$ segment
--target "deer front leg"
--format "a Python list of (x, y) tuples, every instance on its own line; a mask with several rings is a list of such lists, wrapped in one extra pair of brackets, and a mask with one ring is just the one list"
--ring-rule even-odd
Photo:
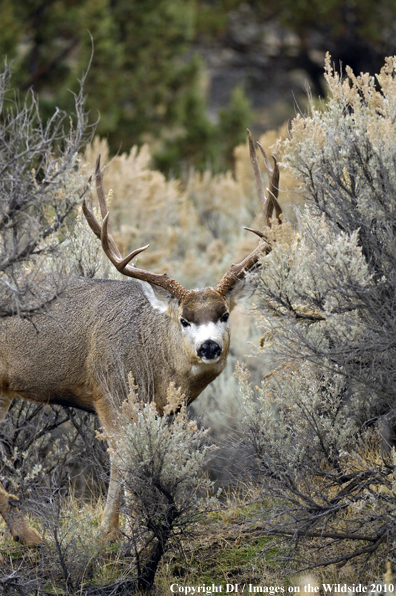
[(101, 524), (101, 532), (104, 540), (111, 542), (118, 540), (122, 534), (119, 525), (119, 514), (121, 502), (122, 482), (122, 476), (117, 461), (117, 445), (120, 438), (117, 429), (119, 425), (119, 417), (117, 408), (111, 397), (107, 395), (101, 395), (96, 401), (95, 408), (104, 431), (104, 434), (110, 446), (110, 479), (106, 503)]
[[(28, 546), (34, 546), (40, 543), (42, 539), (39, 534), (35, 529), (30, 527), (18, 508), (15, 507), (15, 502), (18, 501), (17, 497), (8, 493), (0, 482), (0, 514), (3, 518), (14, 540)], [(4, 420), (14, 397), (0, 395), (0, 421)]]
[(113, 456), (111, 458), (111, 464), (110, 479), (106, 503), (101, 524), (101, 529), (103, 537), (106, 541), (113, 542), (119, 539), (122, 534), (119, 525), (119, 514), (121, 499), (122, 479), (117, 466), (115, 465)]

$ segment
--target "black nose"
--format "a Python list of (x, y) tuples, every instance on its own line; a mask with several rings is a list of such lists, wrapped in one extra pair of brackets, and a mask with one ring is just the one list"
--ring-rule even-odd
[(206, 340), (197, 351), (198, 357), (209, 359), (207, 360), (213, 359), (221, 355), (222, 350), (220, 346), (212, 340)]

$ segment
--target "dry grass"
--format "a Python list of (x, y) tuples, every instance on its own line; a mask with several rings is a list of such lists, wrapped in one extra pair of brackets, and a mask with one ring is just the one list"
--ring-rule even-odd
[[(260, 514), (266, 503), (261, 500), (260, 493), (256, 486), (242, 484), (227, 493), (224, 506), (210, 514), (195, 530), (194, 538), (182, 539), (179, 546), (171, 547), (164, 557), (157, 572), (154, 594), (161, 596), (169, 593), (170, 585), (174, 583), (185, 586), (220, 585), (224, 593), (226, 585), (238, 583), (240, 587), (249, 585), (272, 587), (283, 586), (286, 593), (289, 586), (299, 586), (303, 593), (304, 584), (319, 585), (323, 594), (322, 583), (339, 583), (353, 586), (356, 582), (366, 586), (384, 581), (388, 584), (393, 583), (393, 575), (389, 564), (379, 563), (379, 558), (369, 560), (363, 572), (357, 569), (352, 562), (340, 567), (335, 565), (317, 569), (308, 576), (306, 572), (300, 572), (298, 563), (288, 559), (287, 543), (281, 538), (268, 536)], [(54, 544), (47, 533), (48, 540), (43, 546), (33, 549), (22, 547), (5, 536), (0, 541), (0, 553), (3, 557), (0, 578), (11, 574), (29, 581), (36, 579), (41, 588), (41, 593), (64, 595), (65, 591), (62, 573), (54, 553)], [(136, 576), (135, 558), (118, 543), (100, 548), (93, 532), (86, 534), (86, 542), (80, 546), (81, 561), (85, 550), (93, 550), (95, 554), (82, 569), (81, 593), (86, 589), (113, 584)], [(69, 517), (72, 508), (75, 526), (86, 527), (88, 519), (94, 528), (98, 525), (103, 506), (102, 502), (88, 503), (66, 503), (62, 518)], [(317, 540), (313, 538), (306, 546), (307, 550), (317, 548)], [(343, 545), (336, 545), (337, 554), (341, 553)], [(380, 558), (386, 561), (386, 551)], [(61, 536), (64, 529), (63, 523), (60, 528)]]

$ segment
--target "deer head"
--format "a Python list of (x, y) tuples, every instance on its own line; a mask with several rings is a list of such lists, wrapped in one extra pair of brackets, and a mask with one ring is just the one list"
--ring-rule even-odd
[(256, 248), (239, 263), (232, 264), (214, 288), (206, 288), (198, 290), (188, 290), (165, 273), (159, 274), (136, 267), (130, 262), (140, 253), (148, 249), (149, 245), (143, 246), (134, 250), (126, 257), (122, 256), (114, 240), (111, 229), (110, 218), (103, 185), (103, 171), (100, 166), (100, 155), (97, 160), (95, 174), (96, 188), (103, 222), (99, 224), (93, 212), (90, 198), (84, 201), (83, 210), (88, 223), (95, 234), (101, 241), (104, 252), (119, 272), (140, 281), (146, 296), (154, 309), (171, 317), (179, 324), (186, 350), (190, 353), (192, 363), (214, 364), (219, 361), (224, 351), (228, 354), (229, 338), (228, 322), (229, 314), (245, 290), (245, 275), (257, 265), (259, 258), (271, 250), (265, 235), (265, 228), (271, 226), (271, 219), (274, 212), (279, 222), (282, 211), (277, 199), (278, 195), (279, 170), (275, 157), (273, 168), (261, 145), (257, 143), (263, 158), (269, 177), (269, 188), (265, 194), (253, 138), (248, 129), (249, 148), (257, 192), (261, 203), (263, 226), (262, 231), (245, 228), (259, 236), (260, 239)]

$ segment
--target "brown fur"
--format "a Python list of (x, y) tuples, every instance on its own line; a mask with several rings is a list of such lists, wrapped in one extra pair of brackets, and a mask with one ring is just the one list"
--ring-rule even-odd
[(210, 288), (206, 288), (188, 295), (181, 305), (181, 316), (192, 323), (199, 324), (207, 323), (211, 321), (216, 321), (228, 311), (227, 303), (222, 297)]
[[(168, 313), (162, 313), (152, 307), (138, 281), (90, 280), (76, 279), (64, 294), (43, 313), (35, 315), (32, 321), (16, 317), (0, 321), (0, 420), (4, 418), (13, 398), (17, 396), (40, 403), (67, 405), (97, 413), (107, 434), (116, 436), (118, 423), (117, 411), (126, 395), (125, 377), (131, 371), (139, 390), (140, 399), (155, 401), (161, 415), (166, 402), (167, 390), (171, 382), (181, 389), (190, 404), (224, 368), (229, 350), (229, 332), (227, 331), (220, 360), (204, 365), (183, 335), (180, 323), (180, 316), (195, 324), (215, 322), (230, 309), (227, 300), (210, 288), (194, 291), (180, 304), (170, 295)], [(113, 467), (102, 529), (112, 538), (118, 534), (119, 483)], [(40, 538), (24, 521), (19, 511), (14, 520), (10, 514), (10, 500), (0, 500), (0, 512), (15, 538), (27, 544), (38, 542)], [(0, 483), (2, 497), (7, 494)]]

